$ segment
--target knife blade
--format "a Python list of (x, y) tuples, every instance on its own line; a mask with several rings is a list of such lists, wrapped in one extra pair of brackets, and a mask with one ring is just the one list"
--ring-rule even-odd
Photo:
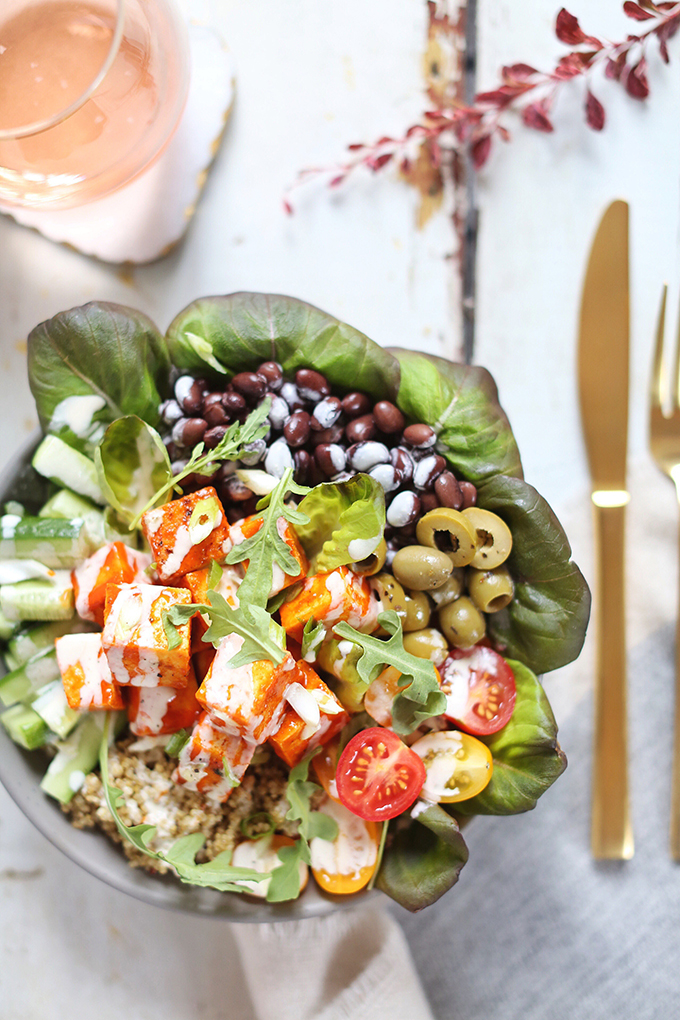
[(591, 479), (597, 568), (596, 579), (596, 644), (595, 709), (591, 834), (592, 854), (597, 859), (628, 859), (633, 856), (634, 846), (629, 799), (627, 749), (624, 537), (625, 533), (625, 508), (629, 500), (626, 481), (629, 375), (629, 294), (628, 203), (617, 200), (607, 208), (599, 224), (590, 252), (581, 301), (578, 348), (578, 380), (582, 424)]

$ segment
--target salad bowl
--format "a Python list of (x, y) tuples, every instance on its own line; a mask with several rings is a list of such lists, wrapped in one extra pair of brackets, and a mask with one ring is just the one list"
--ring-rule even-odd
[[(336, 394), (358, 391), (398, 409), (403, 420), (421, 423), (436, 439), (436, 449), (456, 475), (474, 488), (477, 505), (504, 520), (515, 538), (507, 564), (514, 579), (514, 600), (488, 618), (485, 642), (514, 664), (518, 691), (514, 717), (498, 732), (483, 737), (494, 772), (487, 789), (459, 803), (441, 805), (422, 801), (397, 819), (377, 875), (376, 888), (337, 896), (310, 883), (298, 898), (275, 903), (178, 880), (176, 876), (131, 867), (119, 847), (98, 829), (75, 829), (64, 810), (39, 787), (47, 763), (43, 754), (18, 747), (0, 726), (0, 780), (23, 812), (55, 846), (79, 865), (114, 888), (153, 905), (236, 921), (257, 922), (322, 915), (385, 893), (413, 911), (439, 899), (456, 881), (468, 854), (460, 830), (473, 814), (510, 814), (529, 810), (566, 767), (552, 713), (538, 676), (573, 660), (580, 652), (589, 615), (590, 595), (559, 522), (541, 496), (524, 481), (519, 453), (489, 372), (409, 350), (384, 350), (355, 329), (299, 300), (277, 295), (239, 294), (197, 300), (175, 318), (164, 338), (144, 314), (118, 305), (95, 303), (63, 313), (35, 328), (29, 338), (29, 377), (43, 432), (92, 458), (119, 495), (135, 471), (106, 475), (103, 450), (113, 422), (135, 419), (148, 433), (163, 428), (161, 409), (178, 377), (227, 380), (239, 373), (256, 373), (259, 365), (276, 363), (288, 379), (305, 369), (324, 376)], [(21, 504), (29, 515), (38, 513), (60, 471), (36, 473), (32, 464), (38, 437), (7, 468), (0, 482), (0, 502)], [(86, 416), (71, 411), (80, 400), (89, 410)], [(138, 446), (136, 470), (145, 463)]]

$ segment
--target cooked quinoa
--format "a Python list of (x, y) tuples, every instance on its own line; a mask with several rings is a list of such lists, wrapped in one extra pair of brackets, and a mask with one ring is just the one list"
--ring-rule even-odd
[[(125, 825), (145, 823), (157, 826), (157, 831), (149, 846), (152, 850), (165, 850), (180, 836), (201, 832), (207, 841), (195, 860), (200, 863), (211, 859), (226, 850), (231, 851), (244, 837), (241, 828), (242, 821), (257, 813), (265, 812), (272, 818), (277, 832), (292, 836), (297, 835), (298, 823), (285, 820), (289, 806), (285, 794), (289, 770), (276, 756), (263, 750), (259, 762), (250, 766), (240, 785), (233, 790), (226, 802), (219, 803), (173, 782), (171, 778), (176, 762), (159, 746), (146, 750), (133, 751), (134, 739), (119, 740), (109, 752), (109, 780), (124, 794), (118, 810)], [(82, 788), (63, 809), (76, 828), (101, 828), (111, 839), (120, 844), (131, 866), (162, 873), (172, 871), (169, 865), (145, 855), (121, 836), (107, 807), (102, 783), (98, 772), (92, 772), (86, 778)]]

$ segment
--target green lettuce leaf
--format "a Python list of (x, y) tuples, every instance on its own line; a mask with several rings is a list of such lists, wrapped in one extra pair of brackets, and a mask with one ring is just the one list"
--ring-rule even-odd
[(538, 799), (566, 769), (566, 758), (557, 742), (557, 726), (547, 698), (540, 683), (534, 674), (520, 662), (508, 660), (515, 675), (517, 698), (512, 718), (499, 732), (491, 736), (479, 738), (489, 747), (493, 760), (493, 775), (487, 787), (474, 798), (450, 805), (457, 815), (490, 814), (516, 814), (533, 809)]
[(457, 822), (439, 805), (432, 805), (419, 813), (414, 820), (407, 814), (399, 818), (394, 836), (384, 855), (382, 864), (375, 885), (405, 908), (414, 912), (434, 903), (457, 882), (460, 872), (468, 858), (468, 850)]
[(239, 371), (252, 370), (264, 361), (275, 360), (281, 363), (286, 374), (293, 374), (298, 368), (312, 367), (323, 373), (334, 388), (362, 390), (378, 398), (394, 399), (398, 388), (399, 366), (391, 355), (359, 331), (305, 302), (286, 296), (242, 292), (223, 296), (203, 298), (193, 302), (176, 317), (169, 327), (166, 338), (173, 363), (182, 369), (211, 377), (222, 373), (228, 377)]
[(159, 434), (136, 415), (129, 415), (116, 420), (108, 427), (100, 444), (95, 451), (95, 460), (100, 488), (108, 501), (128, 523), (134, 520), (141, 510), (146, 507), (156, 491), (172, 479), (172, 469), (166, 448)]
[(344, 482), (319, 484), (308, 493), (299, 504), (299, 509), (309, 518), (308, 522), (296, 525), (296, 533), (310, 561), (310, 575), (321, 572), (330, 572), (338, 567), (365, 559), (375, 551), (383, 537), (385, 522), (385, 500), (383, 487), (367, 474), (358, 474)]
[(117, 304), (95, 302), (60, 313), (35, 327), (28, 336), (28, 376), (42, 428), (89, 455), (100, 438), (104, 427), (120, 416), (137, 415), (152, 426), (159, 422), (159, 406), (166, 391), (170, 362), (164, 339), (149, 318), (140, 312)]
[(582, 647), (590, 612), (590, 594), (586, 581), (578, 568), (571, 560), (571, 549), (565, 533), (550, 507), (535, 489), (520, 479), (499, 476), (483, 483), (478, 490), (478, 505), (499, 515), (509, 526), (513, 536), (513, 549), (506, 563), (515, 583), (515, 597), (503, 611), (487, 616), (487, 634), (496, 648), (504, 655), (519, 659), (537, 673), (546, 673), (576, 659)]
[(476, 484), (496, 474), (522, 477), (522, 467), (518, 448), (508, 420), (499, 403), (496, 385), (490, 373), (483, 368), (456, 364), (437, 357), (399, 349), (390, 349), (400, 363), (401, 375), (397, 404), (408, 418), (431, 425), (438, 433), (438, 448), (447, 459), (455, 473)]

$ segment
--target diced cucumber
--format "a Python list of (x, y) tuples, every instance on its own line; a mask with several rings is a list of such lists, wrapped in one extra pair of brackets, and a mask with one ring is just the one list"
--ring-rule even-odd
[(53, 569), (72, 568), (88, 556), (91, 550), (84, 519), (80, 517), (66, 520), (54, 518), (26, 517), (20, 518), (15, 515), (5, 515), (0, 518), (0, 558), (35, 560), (46, 567)]
[(102, 516), (102, 510), (91, 501), (67, 488), (60, 489), (50, 497), (38, 513), (38, 517), (69, 519), (80, 517), (85, 518), (90, 512)]
[(60, 679), (52, 682), (39, 690), (30, 707), (43, 719), (49, 729), (62, 739), (66, 738), (82, 717), (81, 713), (69, 707), (63, 685)]
[(137, 534), (130, 531), (125, 523), (118, 518), (113, 508), (107, 507), (103, 510), (97, 507), (90, 501), (67, 489), (61, 489), (51, 497), (39, 512), (38, 517), (69, 519), (79, 517), (83, 519), (85, 524), (85, 533), (92, 553), (108, 542), (121, 541), (132, 547), (137, 547)]
[(0, 714), (0, 720), (5, 727), (9, 735), (13, 741), (28, 750), (33, 750), (43, 745), (49, 732), (47, 724), (32, 708), (20, 704), (9, 708)]
[(15, 668), (26, 662), (39, 652), (45, 649), (54, 647), (55, 639), (69, 633), (78, 633), (91, 631), (94, 627), (89, 623), (75, 617), (70, 620), (62, 620), (44, 623), (38, 623), (28, 627), (22, 627), (15, 632), (8, 641), (5, 657), (9, 654), (15, 662)]
[(40, 651), (25, 663), (0, 678), (0, 700), (4, 706), (9, 706), (26, 701), (48, 683), (60, 678), (60, 672), (57, 662), (55, 648), (51, 647)]
[(9, 619), (0, 611), (0, 640), (5, 641), (9, 640), (17, 629), (18, 623)]
[[(65, 740), (54, 742), (58, 752), (51, 762), (41, 784), (43, 791), (63, 803), (68, 803), (83, 784), (86, 777), (97, 765), (105, 720), (107, 715), (106, 711), (95, 711), (85, 714), (82, 720)], [(125, 712), (117, 712), (115, 716), (113, 729), (115, 733), (119, 733), (126, 722)]]
[(40, 474), (54, 482), (59, 486), (68, 488), (81, 495), (85, 496), (102, 505), (106, 503), (101, 491), (94, 462), (55, 436), (48, 435), (40, 444), (33, 457), (32, 466)]
[(26, 621), (30, 620), (43, 621), (67, 620), (74, 616), (74, 595), (69, 571), (56, 571), (54, 581), (29, 580), (10, 585), (0, 585), (0, 610), (9, 620)]

